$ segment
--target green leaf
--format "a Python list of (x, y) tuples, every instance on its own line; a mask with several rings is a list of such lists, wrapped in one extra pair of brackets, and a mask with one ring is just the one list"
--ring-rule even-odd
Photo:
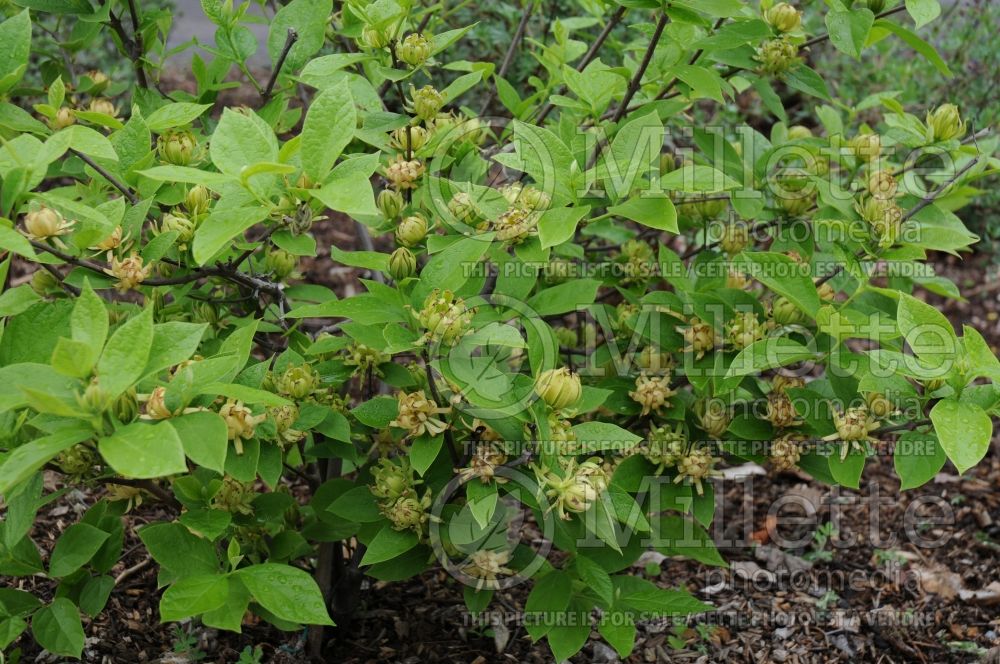
[(319, 588), (313, 578), (303, 570), (287, 565), (265, 563), (240, 569), (236, 574), (259, 604), (279, 618), (300, 624), (321, 625), (334, 625), (325, 608), (325, 603)]
[(593, 421), (578, 424), (573, 426), (573, 431), (581, 448), (581, 453), (591, 453), (606, 450), (626, 451), (632, 448), (642, 440), (642, 436), (633, 433), (611, 423)]
[(755, 342), (742, 350), (731, 363), (726, 374), (726, 378), (740, 377), (814, 358), (815, 353), (798, 342), (786, 337), (770, 337)]
[(228, 447), (228, 430), (224, 420), (215, 412), (194, 412), (170, 419), (170, 423), (180, 439), (185, 453), (190, 460), (199, 465), (223, 473)]
[(993, 428), (990, 416), (977, 405), (949, 398), (937, 402), (930, 412), (930, 417), (939, 441), (947, 456), (961, 473), (976, 465), (985, 455), (989, 448)]
[(375, 428), (385, 428), (398, 414), (398, 400), (392, 397), (380, 396), (369, 400), (360, 404), (351, 410), (351, 414), (363, 424)]
[(688, 193), (715, 193), (738, 188), (740, 184), (727, 176), (722, 172), (710, 166), (688, 164), (666, 174), (660, 178), (660, 186), (667, 191), (678, 191)]
[(941, 12), (941, 8), (938, 0), (905, 0), (906, 9), (915, 22), (915, 27), (919, 28), (937, 18)]
[(651, 112), (634, 119), (623, 125), (614, 136), (601, 164), (602, 169), (606, 170), (606, 185), (613, 200), (621, 199), (633, 190), (639, 179), (658, 172), (658, 161), (663, 139), (663, 125), (656, 112)]
[(269, 125), (256, 114), (251, 111), (241, 112), (226, 108), (210, 140), (209, 151), (213, 164), (224, 174), (238, 177), (242, 169), (255, 163), (278, 161), (278, 144), (277, 139)]
[(310, 194), (329, 208), (353, 216), (373, 216), (379, 214), (375, 201), (370, 179), (378, 165), (378, 154), (372, 154), (347, 159), (338, 164), (326, 179), (322, 188), (310, 190)]
[(0, 224), (0, 249), (9, 251), (33, 260), (37, 257), (33, 248), (27, 239), (23, 235), (12, 229)]
[(177, 433), (168, 421), (162, 421), (154, 424), (134, 423), (118, 429), (110, 436), (99, 439), (99, 452), (115, 471), (126, 477), (143, 479), (160, 477), (188, 471), (183, 446)]
[(598, 627), (599, 633), (615, 650), (623, 658), (627, 657), (634, 648), (637, 629), (634, 623), (628, 615), (620, 614), (604, 613)]
[(942, 359), (954, 356), (957, 351), (958, 341), (951, 323), (938, 309), (907, 294), (900, 292), (897, 308), (897, 325), (900, 332), (916, 355), (925, 359)]
[(164, 182), (174, 182), (192, 184), (201, 184), (214, 191), (218, 191), (222, 188), (236, 181), (235, 177), (219, 173), (188, 167), (172, 165), (163, 165), (140, 171), (139, 174), (154, 180)]
[(264, 220), (267, 216), (267, 210), (261, 206), (213, 210), (201, 224), (196, 232), (192, 248), (192, 252), (195, 259), (201, 265), (208, 263), (215, 255), (228, 246), (235, 237), (247, 229)]
[(860, 58), (861, 52), (867, 42), (868, 36), (874, 22), (874, 14), (865, 7), (844, 10), (836, 9), (826, 13), (825, 21), (830, 37), (831, 43), (839, 50), (856, 59)]
[(145, 120), (146, 126), (153, 132), (161, 133), (168, 129), (188, 125), (213, 106), (210, 104), (184, 103), (172, 103), (161, 107), (152, 112)]
[(150, 306), (118, 328), (108, 341), (97, 365), (97, 374), (102, 390), (111, 398), (117, 397), (139, 380), (142, 376), (152, 344), (153, 334), (153, 307)]
[(542, 290), (530, 298), (527, 303), (528, 307), (538, 316), (545, 316), (561, 314), (583, 309), (594, 303), (597, 291), (601, 284), (598, 280), (586, 278), (580, 278)]
[(211, 541), (195, 535), (184, 526), (175, 522), (160, 522), (139, 529), (139, 536), (149, 553), (158, 564), (179, 578), (198, 575), (213, 575), (219, 572), (219, 564), (215, 548)]
[(415, 547), (418, 543), (417, 535), (411, 530), (396, 531), (391, 525), (386, 524), (369, 543), (366, 551), (361, 561), (361, 565), (371, 565), (391, 560)]
[(678, 233), (677, 218), (676, 210), (670, 198), (666, 196), (648, 197), (638, 196), (618, 205), (609, 207), (607, 212), (623, 217), (652, 228)]
[(591, 208), (587, 206), (581, 207), (559, 207), (546, 210), (539, 219), (538, 226), (539, 238), (543, 249), (558, 245), (570, 240), (574, 237), (579, 221), (588, 214)]
[(36, 612), (32, 620), (32, 633), (37, 643), (53, 654), (77, 658), (81, 656), (85, 641), (85, 637), (78, 609), (70, 600), (64, 597), (59, 597), (50, 604)]
[(414, 469), (422, 476), (433, 463), (442, 449), (443, 439), (443, 435), (431, 436), (423, 435), (412, 442), (409, 456)]
[(53, 577), (67, 577), (88, 562), (100, 549), (109, 536), (107, 532), (85, 523), (77, 523), (68, 527), (59, 538), (53, 550), (49, 565), (49, 575)]
[(942, 469), (947, 457), (936, 436), (929, 432), (907, 431), (900, 436), (894, 447), (894, 466), (901, 483), (900, 489), (905, 490), (919, 487), (931, 480)]
[(826, 83), (818, 73), (806, 65), (800, 65), (787, 74), (786, 81), (790, 87), (815, 97), (830, 101), (831, 99)]
[(338, 84), (325, 90), (313, 99), (306, 115), (301, 134), (301, 150), (303, 169), (313, 181), (320, 182), (324, 180), (343, 150), (352, 139), (356, 125), (356, 112), (354, 103), (346, 78)]
[(563, 571), (553, 570), (537, 581), (528, 596), (525, 606), (525, 614), (532, 617), (530, 621), (526, 621), (525, 628), (532, 639), (536, 641), (549, 632), (558, 619), (560, 614), (568, 608), (572, 593), (572, 581), (569, 575)]
[(29, 12), (25, 10), (14, 15), (0, 24), (0, 42), (4, 46), (0, 51), (0, 92), (4, 92), (10, 89), (20, 80), (27, 68), (31, 44), (32, 27)]
[(614, 601), (614, 590), (611, 578), (605, 570), (595, 562), (584, 556), (577, 556), (574, 560), (574, 564), (581, 581), (583, 581), (586, 585), (609, 605)]
[(760, 282), (775, 292), (785, 297), (811, 318), (816, 318), (821, 303), (815, 286), (804, 268), (787, 256), (776, 252), (751, 252), (743, 254), (748, 263), (747, 268), (747, 276)]
[(478, 236), (461, 239), (436, 254), (429, 260), (420, 273), (420, 280), (414, 289), (411, 301), (420, 306), (434, 288), (455, 291), (459, 290), (475, 272), (472, 268), (482, 257), (492, 244), (493, 233), (487, 233)]
[(165, 591), (159, 603), (160, 618), (162, 622), (182, 620), (221, 607), (229, 598), (229, 582), (226, 576), (218, 575), (198, 575), (182, 579), (173, 584)]
[(267, 41), (267, 45), (272, 67), (276, 66), (284, 48), (289, 27), (297, 32), (297, 39), (288, 53), (281, 71), (285, 75), (294, 74), (314, 55), (321, 49), (324, 44), (327, 22), (332, 10), (332, 0), (294, 0), (281, 8), (271, 20)]
[(109, 328), (109, 322), (108, 313), (103, 300), (97, 295), (91, 286), (89, 280), (85, 280), (80, 295), (76, 300), (71, 317), (71, 327), (73, 340), (80, 342), (90, 349), (92, 359), (86, 364), (92, 364), (100, 354), (106, 342)]
[(876, 26), (892, 32), (925, 58), (944, 76), (951, 77), (952, 73), (944, 61), (937, 52), (935, 48), (919, 37), (901, 25), (885, 19), (878, 19), (875, 24)]
[(628, 609), (641, 615), (646, 619), (660, 616), (693, 614), (711, 610), (712, 607), (698, 600), (685, 590), (669, 590), (660, 588), (645, 579), (627, 575), (614, 577), (616, 592), (616, 608)]
[(91, 437), (94, 433), (88, 428), (74, 428), (60, 430), (48, 436), (43, 437), (17, 447), (0, 462), (0, 495), (7, 496), (9, 492), (31, 476), (46, 463), (63, 451)]

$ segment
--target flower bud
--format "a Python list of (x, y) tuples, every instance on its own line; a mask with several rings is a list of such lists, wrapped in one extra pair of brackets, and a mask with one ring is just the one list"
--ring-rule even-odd
[(420, 33), (411, 33), (404, 38), (397, 46), (396, 52), (399, 59), (412, 67), (418, 67), (424, 63), (431, 55), (431, 43), (427, 37)]
[(893, 403), (883, 394), (876, 392), (870, 392), (865, 394), (866, 403), (869, 411), (875, 418), (884, 419), (895, 413), (896, 409)]
[(230, 476), (223, 476), (222, 484), (217, 492), (212, 498), (212, 508), (228, 512), (249, 515), (253, 513), (252, 502), (256, 495), (251, 485), (242, 482)]
[(101, 387), (98, 378), (94, 377), (87, 385), (82, 394), (77, 396), (77, 401), (82, 408), (90, 413), (97, 414), (103, 413), (110, 405), (108, 393)]
[(411, 103), (413, 112), (418, 118), (426, 122), (430, 121), (436, 118), (446, 101), (444, 95), (433, 87), (429, 85), (423, 87), (418, 90), (411, 85), (410, 90)]
[(577, 333), (573, 330), (564, 326), (553, 327), (558, 343), (563, 347), (572, 348), (576, 347), (579, 340)]
[(492, 227), (496, 234), (496, 240), (514, 245), (520, 244), (533, 235), (537, 233), (537, 226), (540, 214), (518, 207), (514, 207), (504, 212), (492, 222)]
[(783, 296), (775, 299), (772, 304), (771, 313), (774, 320), (777, 324), (784, 326), (802, 323), (805, 319), (803, 312), (793, 303)]
[(398, 243), (406, 247), (414, 247), (424, 240), (428, 231), (428, 225), (426, 220), (422, 215), (414, 214), (403, 219), (397, 227), (395, 233), (395, 237)]
[(784, 374), (776, 374), (771, 380), (771, 384), (772, 392), (785, 393), (790, 389), (797, 389), (805, 386), (805, 381), (801, 377), (793, 376), (788, 376)]
[(184, 203), (184, 207), (192, 217), (198, 217), (208, 212), (212, 196), (211, 192), (203, 185), (199, 184), (190, 188), (185, 195)]
[(170, 418), (175, 414), (167, 408), (165, 401), (166, 392), (166, 388), (162, 386), (157, 386), (152, 391), (146, 401), (145, 408), (146, 416), (150, 419), (158, 420)]
[(641, 447), (639, 451), (644, 456), (652, 463), (657, 465), (656, 474), (661, 473), (665, 467), (675, 465), (686, 453), (688, 446), (688, 440), (682, 431), (682, 423), (678, 423), (674, 429), (663, 426), (652, 428), (648, 439)]
[(926, 121), (928, 128), (928, 139), (934, 142), (946, 141), (960, 138), (966, 133), (966, 124), (962, 121), (958, 107), (949, 103), (938, 107), (931, 112), (927, 112)]
[(92, 249), (100, 251), (110, 251), (119, 247), (124, 240), (122, 227), (120, 225), (115, 227), (111, 234), (93, 246)]
[(673, 368), (675, 363), (672, 355), (668, 352), (664, 351), (653, 345), (647, 345), (641, 352), (638, 359), (638, 365), (643, 369), (653, 372), (665, 372)]
[(112, 406), (112, 410), (116, 418), (123, 423), (128, 423), (135, 419), (139, 412), (139, 405), (135, 389), (134, 387), (127, 390), (116, 399)]
[(734, 317), (727, 326), (727, 340), (737, 349), (743, 349), (763, 338), (765, 330), (754, 311), (747, 311), (743, 312), (737, 312)]
[(782, 37), (775, 39), (767, 40), (756, 49), (756, 60), (761, 64), (760, 68), (763, 73), (774, 76), (781, 76), (799, 63), (798, 47), (786, 38)]
[(652, 412), (660, 414), (668, 399), (677, 393), (669, 387), (670, 380), (669, 376), (647, 376), (644, 371), (636, 380), (634, 390), (629, 392), (629, 397), (643, 407), (641, 413), (644, 417)]
[(416, 258), (412, 252), (406, 247), (399, 247), (390, 255), (389, 260), (388, 271), (394, 280), (398, 282), (415, 275), (417, 265)]
[(174, 231), (178, 233), (176, 240), (179, 248), (185, 249), (188, 243), (193, 239), (196, 227), (194, 221), (180, 213), (166, 213), (162, 218), (159, 225), (159, 232), (164, 233)]
[(696, 410), (699, 414), (699, 422), (702, 429), (713, 439), (721, 439), (727, 431), (732, 420), (732, 416), (727, 409), (716, 399), (696, 404)]
[(429, 519), (427, 511), (432, 501), (426, 495), (424, 499), (419, 499), (412, 495), (400, 498), (382, 513), (392, 522), (393, 530), (414, 530), (420, 533), (424, 525)]
[(427, 130), (420, 126), (407, 126), (394, 129), (391, 135), (390, 145), (395, 149), (406, 152), (406, 151), (413, 152), (420, 150), (426, 143), (429, 137)]
[(355, 373), (359, 375), (365, 376), (371, 371), (378, 375), (382, 375), (378, 368), (382, 364), (390, 360), (390, 356), (376, 349), (361, 343), (356, 342), (344, 350), (344, 364), (348, 366), (352, 366), (357, 368)]
[(866, 5), (868, 9), (876, 15), (882, 12), (885, 8), (886, 0), (866, 0)]
[(402, 195), (397, 191), (389, 189), (383, 189), (379, 194), (377, 198), (377, 206), (385, 219), (389, 220), (396, 219), (406, 205)]
[(868, 179), (867, 186), (869, 192), (875, 199), (891, 199), (895, 197), (897, 191), (898, 185), (894, 176), (891, 172), (884, 170), (875, 170), (870, 175)]
[(390, 36), (386, 30), (378, 28), (374, 26), (366, 24), (362, 30), (361, 43), (365, 46), (375, 49), (380, 49), (385, 47), (389, 44)]
[(418, 160), (407, 160), (401, 155), (397, 155), (396, 159), (390, 162), (385, 168), (385, 177), (397, 191), (404, 189), (411, 189), (417, 187), (417, 182), (424, 173), (424, 165)]
[(781, 429), (799, 425), (798, 414), (791, 400), (788, 395), (782, 392), (773, 391), (768, 394), (766, 413), (765, 419), (771, 423), (774, 427)]
[(305, 437), (305, 432), (293, 428), (299, 417), (299, 407), (295, 404), (286, 404), (270, 408), (269, 407), (268, 412), (274, 421), (277, 435), (280, 443), (285, 444), (292, 444), (296, 443)]
[(741, 270), (731, 267), (730, 267), (727, 273), (726, 282), (726, 288), (729, 288), (739, 290), (745, 290), (750, 282), (746, 274)]
[(674, 482), (679, 483), (687, 481), (694, 485), (699, 496), (704, 495), (703, 483), (716, 473), (714, 467), (718, 460), (705, 448), (694, 448), (678, 460), (676, 465), (677, 473)]
[(77, 444), (59, 454), (55, 459), (55, 463), (64, 474), (75, 478), (79, 478), (87, 473), (98, 464), (98, 459), (94, 450), (86, 444)]
[[(243, 401), (228, 399), (220, 409), (219, 413), (227, 425), (228, 436), (229, 440), (236, 441), (252, 438), (255, 434), (256, 426), (266, 419), (265, 415), (254, 416), (250, 409), (243, 405)], [(242, 452), (241, 445), (237, 451)]]
[(571, 372), (568, 368), (562, 367), (545, 371), (535, 379), (534, 392), (554, 410), (562, 410), (572, 406), (579, 400), (582, 394), (582, 384), (579, 375)]
[(272, 247), (267, 250), (264, 259), (265, 267), (280, 281), (285, 279), (295, 274), (298, 265), (299, 259), (296, 255), (277, 247)]
[(319, 386), (320, 382), (319, 375), (308, 365), (300, 365), (298, 366), (289, 366), (284, 372), (276, 383), (276, 388), (281, 394), (296, 400), (304, 399), (313, 393)]
[(75, 113), (71, 108), (63, 107), (56, 112), (55, 118), (50, 121), (50, 123), (53, 129), (58, 130), (65, 128), (74, 124), (76, 121)]
[(90, 94), (99, 94), (107, 88), (111, 80), (102, 72), (98, 70), (92, 70), (87, 72), (86, 76), (91, 79), (91, 86), (89, 90)]
[(45, 298), (58, 293), (62, 292), (61, 283), (59, 279), (51, 273), (43, 269), (39, 269), (32, 274), (30, 284), (31, 289), (39, 296)]
[(435, 289), (425, 300), (422, 308), (417, 315), (418, 322), (426, 331), (426, 338), (431, 341), (441, 343), (450, 346), (454, 344), (469, 331), (474, 312), (466, 306), (463, 298), (456, 298), (453, 292), (448, 290), (442, 291)]
[(406, 430), (408, 438), (415, 438), (425, 434), (432, 436), (436, 436), (448, 429), (449, 425), (436, 416), (450, 412), (449, 408), (440, 407), (420, 390), (409, 393), (399, 392), (396, 397), (399, 403), (397, 418), (389, 423), (390, 426)]
[(135, 252), (126, 258), (122, 259), (111, 257), (111, 267), (104, 271), (118, 280), (116, 287), (120, 292), (126, 292), (139, 286), (149, 275), (152, 267), (144, 265), (142, 257)]
[(41, 240), (70, 233), (75, 222), (64, 220), (62, 214), (56, 210), (42, 205), (37, 209), (26, 214), (23, 221), (28, 236), (33, 239)]
[(195, 159), (198, 144), (197, 140), (192, 132), (185, 130), (173, 130), (158, 136), (156, 146), (158, 156), (161, 161), (170, 164), (184, 166), (190, 165)]
[(685, 352), (694, 352), (696, 355), (696, 359), (701, 359), (706, 353), (714, 348), (717, 341), (717, 336), (713, 327), (694, 316), (690, 321), (688, 326), (679, 328), (684, 337), (686, 343)]
[(765, 13), (765, 19), (777, 32), (784, 33), (791, 32), (797, 29), (801, 26), (801, 13), (790, 4), (785, 2), (780, 2), (769, 8)]
[(112, 101), (105, 98), (95, 98), (90, 101), (89, 108), (90, 112), (102, 114), (113, 118), (116, 117), (117, 110)]
[(380, 459), (378, 463), (372, 467), (371, 472), (374, 483), (370, 488), (373, 495), (378, 498), (387, 499), (393, 502), (405, 495), (413, 488), (414, 482), (413, 470), (406, 457), (401, 457), (400, 462), (385, 458)]
[(684, 205), (684, 209), (690, 212), (693, 217), (703, 221), (718, 218), (728, 207), (729, 203), (728, 199), (722, 198), (702, 198), (688, 204)]
[(769, 454), (770, 460), (772, 464), (777, 471), (786, 471), (794, 469), (797, 465), (801, 457), (802, 449), (802, 443), (806, 442), (806, 437), (800, 434), (791, 433), (787, 433), (773, 440), (770, 447)]
[(881, 140), (879, 134), (860, 134), (851, 139), (848, 143), (848, 147), (855, 157), (868, 161), (873, 161), (880, 155), (881, 149)]
[(735, 222), (726, 225), (723, 230), (722, 236), (719, 241), (720, 248), (729, 256), (733, 256), (743, 251), (749, 243), (749, 229), (746, 223), (742, 222)]
[(794, 125), (788, 129), (787, 136), (789, 140), (798, 140), (811, 138), (813, 134), (808, 127), (801, 125)]
[(456, 192), (449, 201), (447, 206), (450, 213), (456, 220), (467, 225), (474, 226), (478, 226), (482, 219), (481, 215), (471, 195), (465, 192)]
[(500, 588), (500, 577), (515, 575), (516, 571), (506, 566), (510, 561), (512, 556), (511, 551), (505, 550), (497, 551), (489, 549), (478, 549), (470, 555), (467, 562), (462, 566), (462, 572), (471, 577), (477, 579), (475, 587), (477, 591), (485, 589), (496, 590)]

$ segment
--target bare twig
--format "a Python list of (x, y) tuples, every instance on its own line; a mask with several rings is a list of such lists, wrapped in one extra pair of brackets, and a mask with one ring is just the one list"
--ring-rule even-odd
[[(522, 41), (529, 21), (535, 8), (536, 3), (535, 0), (527, 0), (527, 6), (524, 8), (522, 16), (499, 68), (495, 75), (495, 78), (504, 78), (513, 60), (513, 56)], [(496, 96), (498, 89), (496, 83), (489, 92), (481, 107), (480, 115), (484, 115)]]
[(298, 39), (299, 35), (295, 29), (290, 27), (287, 31), (286, 40), (273, 69), (269, 80), (261, 94), (264, 104), (268, 102), (271, 96), (278, 77), (291, 49)]
[(126, 197), (133, 206), (137, 204), (141, 201), (131, 190), (130, 188), (88, 156), (70, 147), (69, 151), (78, 157), (99, 174)]
[[(628, 9), (624, 6), (620, 6), (611, 16), (605, 26), (576, 67), (577, 71), (582, 72), (596, 56), (598, 52), (613, 30), (621, 20)], [(554, 104), (549, 101), (541, 110), (534, 123), (540, 125), (555, 108)]]

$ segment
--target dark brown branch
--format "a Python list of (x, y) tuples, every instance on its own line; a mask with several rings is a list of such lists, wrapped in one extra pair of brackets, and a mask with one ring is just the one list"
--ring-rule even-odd
[[(523, 12), (522, 16), (499, 68), (495, 75), (495, 78), (504, 78), (512, 62), (514, 54), (522, 42), (527, 26), (535, 7), (535, 0), (526, 0), (527, 4)], [(480, 115), (484, 115), (496, 96), (498, 89), (496, 83), (492, 88), (481, 106)]]
[[(604, 28), (597, 38), (592, 44), (576, 68), (577, 71), (582, 72), (596, 56), (599, 50), (607, 39), (612, 31), (619, 23), (628, 9), (624, 6), (620, 6), (612, 15), (609, 19)], [(541, 110), (538, 116), (533, 122), (539, 126), (556, 107), (549, 101)]]
[(140, 200), (130, 189), (130, 188), (109, 172), (86, 155), (70, 147), (69, 151), (78, 157), (99, 174), (126, 197), (132, 205), (138, 204)]
[(288, 28), (286, 38), (284, 45), (265, 88), (261, 94), (263, 100), (266, 104), (271, 96), (278, 77), (291, 49), (297, 41), (299, 36), (297, 32), (294, 28)]

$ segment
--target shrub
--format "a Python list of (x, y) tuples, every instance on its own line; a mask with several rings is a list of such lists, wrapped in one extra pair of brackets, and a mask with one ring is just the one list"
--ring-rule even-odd
[[(602, 21), (558, 18), (544, 44), (513, 33), (510, 54), (530, 49), (540, 66), (526, 84), (511, 86), (492, 63), (447, 58), (471, 26), (449, 26), (447, 14), (394, 0), (346, 3), (336, 15), (329, 0), (292, 0), (269, 19), (270, 73), (255, 76), (246, 60), (258, 49), (244, 4), (202, 2), (217, 35), (191, 60), (194, 92), (163, 90), (159, 75), (170, 16), (129, 1), (94, 7), (86, 0), (18, 0), (0, 29), (7, 50), (0, 61), (2, 276), (28, 279), (0, 294), (1, 493), (5, 500), (0, 574), (50, 579), (42, 598), (10, 587), (0, 591), (0, 646), (7, 648), (25, 631), (52, 653), (79, 658), (85, 641), (80, 616), (100, 613), (115, 585), (110, 573), (122, 555), (125, 515), (143, 501), (163, 502), (160, 519), (137, 530), (160, 573), (160, 618), (238, 631), (248, 610), (283, 630), (309, 624), (314, 654), (322, 651), (324, 626), (350, 621), (363, 573), (389, 582), (441, 565), (462, 582), (469, 611), (482, 612), (498, 589), (529, 582), (525, 628), (561, 661), (583, 647), (593, 628), (624, 657), (633, 647), (636, 620), (710, 610), (683, 587), (666, 590), (626, 572), (645, 547), (724, 565), (707, 532), (714, 510), (712, 481), (723, 458), (767, 463), (778, 472), (797, 468), (823, 481), (856, 488), (867, 459), (896, 434), (895, 463), (906, 489), (928, 481), (949, 459), (962, 473), (983, 458), (990, 440), (1000, 364), (980, 335), (966, 325), (959, 336), (942, 314), (912, 295), (917, 286), (958, 297), (954, 284), (924, 269), (928, 251), (963, 252), (977, 240), (952, 212), (967, 201), (971, 183), (996, 168), (987, 141), (946, 98), (909, 109), (883, 96), (885, 127), (854, 126), (858, 109), (840, 104), (801, 54), (825, 39), (856, 60), (871, 41), (899, 37), (942, 70), (936, 51), (908, 27), (902, 4), (831, 2), (824, 33), (807, 36), (798, 10), (784, 3), (753, 7), (739, 0), (636, 2), (604, 7)], [(32, 538), (32, 523), (47, 501), (43, 472), (101, 498), (60, 534), (46, 562)], [(688, 126), (691, 104), (723, 103), (750, 89), (778, 120), (765, 127)], [(112, 38), (131, 67), (133, 82), (75, 70), (77, 43)], [(783, 122), (782, 96), (792, 91), (816, 100), (814, 130)], [(317, 266), (324, 256), (353, 271), (351, 285), (333, 288)], [(254, 109), (219, 102), (235, 80), (256, 90)], [(494, 92), (507, 117), (478, 118), (462, 101), (489, 99)], [(905, 3), (918, 28), (939, 12), (936, 0)], [(22, 78), (39, 53), (46, 53), (42, 91)], [(63, 34), (32, 30), (50, 14)], [(617, 24), (620, 48), (601, 49)]]

